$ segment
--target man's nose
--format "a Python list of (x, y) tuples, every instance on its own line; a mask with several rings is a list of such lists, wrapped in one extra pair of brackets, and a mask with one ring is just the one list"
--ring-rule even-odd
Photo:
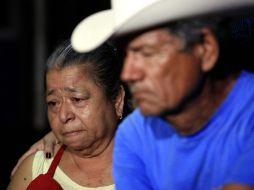
[(124, 60), (124, 63), (121, 75), (121, 79), (126, 82), (130, 82), (134, 81), (139, 80), (143, 77), (144, 73), (143, 72), (143, 62), (141, 58), (134, 52), (127, 54)]

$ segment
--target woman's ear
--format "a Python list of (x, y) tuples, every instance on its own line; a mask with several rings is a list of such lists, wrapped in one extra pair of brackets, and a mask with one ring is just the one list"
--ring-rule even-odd
[(202, 64), (201, 66), (203, 71), (206, 72), (210, 71), (213, 67), (214, 68), (217, 63), (219, 55), (219, 44), (214, 34), (211, 30), (207, 28), (203, 28), (201, 31), (203, 35), (203, 42), (198, 45), (198, 50), (202, 55)]
[(119, 119), (122, 119), (123, 113), (124, 101), (125, 95), (125, 91), (123, 86), (121, 85), (120, 89), (118, 93), (118, 95), (115, 102), (115, 106), (116, 114)]

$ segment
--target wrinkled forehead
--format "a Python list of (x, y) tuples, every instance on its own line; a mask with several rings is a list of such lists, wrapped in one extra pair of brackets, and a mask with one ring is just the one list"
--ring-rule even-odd
[(145, 30), (129, 34), (115, 39), (115, 42), (118, 48), (121, 50), (125, 51), (129, 46), (133, 46), (134, 45), (138, 42), (143, 41), (145, 42), (148, 38), (151, 41), (156, 39), (161, 40), (168, 38), (170, 35), (169, 30), (165, 27), (161, 27), (157, 28), (153, 28), (149, 30)]
[(64, 92), (72, 93), (77, 92), (82, 92), (88, 89), (96, 89), (100, 88), (101, 89), (96, 83), (94, 79), (90, 76), (90, 72), (84, 71), (84, 68), (80, 69), (79, 67), (65, 67), (67, 68), (59, 69), (53, 69), (48, 72), (46, 79), (46, 84), (45, 89), (47, 93), (50, 91), (54, 92), (57, 90)]
[(157, 29), (151, 30), (138, 34), (140, 35), (133, 36), (133, 38), (129, 41), (128, 46), (136, 46), (134, 45), (142, 42), (146, 44), (151, 44), (157, 42), (162, 42), (170, 40), (173, 37), (166, 28), (159, 28)]
[(61, 67), (52, 67), (51, 70), (50, 68), (46, 74), (46, 84), (44, 85), (48, 85), (49, 82), (51, 82), (51, 84), (64, 83), (62, 82), (68, 83), (66, 82), (78, 83), (78, 81), (90, 81), (95, 82), (93, 76), (91, 67), (87, 65), (67, 65), (69, 66)]

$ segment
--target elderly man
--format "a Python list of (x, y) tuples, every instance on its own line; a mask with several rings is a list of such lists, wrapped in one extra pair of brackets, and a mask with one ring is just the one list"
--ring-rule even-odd
[(241, 69), (243, 59), (242, 48), (235, 38), (232, 32), (232, 27), (237, 17), (251, 14), (254, 9), (254, 0), (142, 0), (136, 1), (112, 0), (112, 9), (103, 11), (84, 19), (75, 29), (72, 35), (72, 43), (77, 52), (89, 51), (96, 47), (108, 38), (115, 38), (119, 41), (125, 41), (125, 58), (121, 78), (128, 84), (138, 108), (124, 120), (117, 131), (115, 144), (113, 169), (116, 186), (118, 190), (141, 190), (145, 189), (164, 190), (250, 190), (254, 188), (254, 74)]

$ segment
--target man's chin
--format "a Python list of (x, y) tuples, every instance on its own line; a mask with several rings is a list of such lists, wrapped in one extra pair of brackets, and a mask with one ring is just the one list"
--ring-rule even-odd
[(178, 106), (180, 107), (173, 108), (175, 109), (169, 108), (164, 110), (159, 113), (161, 114), (157, 114), (161, 116), (161, 117), (172, 116), (177, 115), (183, 111), (182, 107)]
[(141, 111), (144, 116), (156, 116), (165, 117), (171, 115), (171, 116), (176, 115), (180, 112), (181, 112), (181, 109), (180, 108), (176, 109), (157, 109), (156, 111), (155, 107), (151, 108), (145, 107), (139, 106), (139, 107)]
[(140, 106), (139, 107), (141, 111), (144, 116), (153, 116), (160, 115), (161, 111), (155, 110), (153, 106), (153, 109), (152, 107), (148, 107)]

